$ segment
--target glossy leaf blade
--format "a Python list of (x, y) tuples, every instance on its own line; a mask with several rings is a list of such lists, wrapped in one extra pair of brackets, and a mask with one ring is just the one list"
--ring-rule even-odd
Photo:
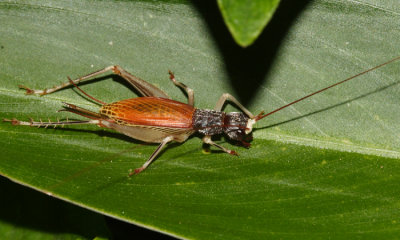
[(235, 41), (242, 47), (247, 47), (253, 43), (261, 33), (272, 17), (279, 4), (280, 0), (258, 0), (252, 1), (230, 0), (218, 0), (218, 4), (224, 20)]
[[(142, 165), (156, 147), (136, 141), (115, 132), (93, 126), (78, 126), (55, 129), (16, 127), (7, 122), (0, 122), (0, 173), (14, 181), (94, 211), (175, 236), (191, 239), (257, 239), (274, 238), (295, 239), (348, 238), (393, 239), (400, 234), (400, 213), (398, 209), (400, 157), (400, 124), (399, 63), (394, 63), (271, 116), (256, 124), (251, 149), (246, 149), (227, 143), (224, 138), (214, 140), (238, 152), (240, 157), (230, 156), (212, 148), (211, 154), (203, 150), (201, 140), (196, 136), (181, 144), (171, 144), (146, 171), (132, 178), (127, 177), (130, 171)], [(45, 88), (104, 67), (119, 64), (132, 73), (158, 86), (176, 100), (186, 102), (186, 97), (168, 80), (168, 69), (174, 71), (176, 78), (195, 90), (196, 107), (212, 109), (221, 94), (228, 92), (239, 98), (255, 115), (262, 110), (268, 112), (294, 100), (397, 56), (400, 36), (398, 32), (400, 5), (391, 1), (316, 1), (298, 4), (296, 8), (282, 2), (275, 23), (248, 52), (240, 51), (219, 34), (215, 26), (206, 24), (220, 18), (218, 12), (209, 12), (208, 4), (198, 5), (181, 1), (38, 1), (0, 1), (0, 82), (0, 118), (34, 119), (81, 118), (65, 112), (57, 113), (65, 101), (97, 112), (98, 106), (88, 101), (71, 88), (46, 96), (27, 96), (17, 86), (21, 84), (34, 88)], [(80, 87), (102, 101), (111, 102), (138, 96), (120, 79), (110, 75)], [(296, 19), (288, 21), (291, 12), (295, 11)], [(238, 111), (228, 105), (226, 111)]]

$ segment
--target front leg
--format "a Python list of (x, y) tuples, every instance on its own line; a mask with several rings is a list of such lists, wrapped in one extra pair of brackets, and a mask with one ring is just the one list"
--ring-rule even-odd
[(232, 102), (244, 112), (249, 118), (254, 119), (254, 115), (241, 104), (238, 100), (228, 93), (224, 93), (220, 98), (217, 103), (215, 109), (217, 111), (222, 111), (222, 109), (226, 101), (228, 100)]
[(206, 135), (206, 136), (203, 137), (202, 140), (204, 143), (212, 145), (222, 150), (227, 153), (231, 154), (232, 155), (236, 155), (237, 157), (238, 153), (232, 150), (230, 150), (220, 145), (219, 145), (212, 141), (211, 136)]
[(22, 85), (19, 85), (20, 88), (26, 89), (26, 94), (35, 94), (44, 95), (49, 94), (69, 86), (77, 85), (81, 82), (92, 79), (107, 72), (111, 72), (120, 76), (129, 83), (136, 89), (144, 96), (148, 96), (159, 97), (170, 99), (168, 95), (154, 85), (147, 82), (131, 74), (118, 65), (113, 65), (115, 66), (110, 66), (78, 78), (47, 89), (41, 90), (34, 90)]

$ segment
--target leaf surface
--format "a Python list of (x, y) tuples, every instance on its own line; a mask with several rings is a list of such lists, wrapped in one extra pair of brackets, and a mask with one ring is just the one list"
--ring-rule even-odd
[[(170, 144), (149, 169), (137, 176), (129, 178), (128, 172), (142, 165), (155, 149), (157, 145), (145, 144), (109, 130), (91, 126), (76, 126), (57, 129), (45, 128), (16, 127), (6, 122), (0, 124), (0, 173), (14, 181), (100, 213), (178, 237), (193, 239), (254, 239), (277, 238), (292, 239), (348, 238), (394, 239), (400, 232), (399, 192), (400, 146), (399, 63), (393, 63), (268, 117), (256, 125), (251, 149), (244, 149), (217, 138), (217, 142), (238, 152), (240, 157), (230, 156), (212, 148), (211, 155), (203, 150), (201, 140), (196, 136), (181, 144)], [(211, 109), (224, 91), (233, 94), (255, 114), (263, 110), (268, 112), (306, 95), (399, 55), (400, 4), (392, 1), (323, 1), (283, 3), (267, 30), (255, 44), (244, 50), (232, 44), (223, 24), (218, 24), (219, 13), (210, 9), (208, 3), (191, 3), (184, 1), (38, 1), (0, 1), (0, 82), (0, 118), (34, 119), (83, 118), (64, 112), (56, 113), (65, 101), (97, 112), (98, 106), (88, 101), (71, 88), (46, 96), (26, 96), (17, 86), (21, 84), (34, 88), (46, 88), (66, 81), (66, 76), (77, 77), (114, 64), (119, 64), (132, 73), (158, 86), (176, 100), (186, 101), (185, 95), (168, 80), (168, 69), (173, 70), (177, 79), (195, 90), (196, 107)], [(81, 88), (101, 101), (110, 102), (137, 96), (120, 79), (107, 76), (90, 84), (82, 84)], [(235, 110), (230, 105), (226, 111)]]
[(234, 0), (218, 0), (218, 5), (223, 17), (224, 21), (236, 42), (243, 47), (247, 47), (253, 43), (261, 33), (272, 17), (279, 4), (280, 0), (254, 0), (250, 1)]

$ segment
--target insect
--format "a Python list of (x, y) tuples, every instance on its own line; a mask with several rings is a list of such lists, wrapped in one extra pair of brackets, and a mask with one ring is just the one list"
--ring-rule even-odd
[[(68, 77), (69, 81), (49, 89), (35, 90), (20, 85), (19, 87), (25, 89), (27, 94), (35, 94), (44, 95), (49, 94), (69, 86), (74, 86), (91, 99), (102, 105), (98, 113), (64, 102), (63, 111), (75, 113), (91, 120), (46, 122), (40, 121), (20, 121), (16, 119), (3, 119), (15, 125), (24, 125), (42, 127), (65, 125), (92, 124), (107, 128), (113, 129), (132, 138), (151, 143), (160, 143), (154, 152), (142, 166), (128, 175), (138, 174), (147, 168), (157, 156), (167, 143), (172, 141), (183, 142), (193, 133), (198, 132), (203, 135), (202, 142), (214, 146), (231, 155), (238, 155), (235, 151), (226, 148), (212, 141), (212, 135), (225, 134), (228, 138), (238, 142), (245, 147), (249, 147), (248, 137), (252, 130), (254, 123), (268, 116), (314, 95), (322, 92), (400, 59), (400, 56), (364, 71), (344, 80), (314, 92), (266, 114), (262, 112), (255, 116), (230, 94), (226, 93), (221, 96), (216, 104), (214, 110), (194, 108), (194, 91), (182, 83), (177, 81), (173, 73), (169, 71), (170, 79), (172, 83), (186, 92), (188, 99), (188, 103), (184, 103), (173, 100), (164, 92), (155, 86), (129, 73), (118, 65), (108, 67), (73, 80)], [(110, 71), (120, 76), (135, 88), (143, 96), (124, 100), (108, 104), (101, 101), (89, 95), (79, 88), (77, 84)], [(221, 110), (228, 100), (235, 105), (242, 111), (226, 113)]]

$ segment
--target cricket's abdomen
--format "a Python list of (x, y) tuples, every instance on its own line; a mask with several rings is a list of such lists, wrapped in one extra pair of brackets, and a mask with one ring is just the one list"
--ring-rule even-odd
[(148, 126), (174, 128), (183, 128), (192, 129), (193, 119), (193, 113), (195, 112), (195, 108), (190, 105), (169, 99), (154, 97), (139, 97), (123, 100), (102, 106), (100, 110), (100, 113), (108, 118), (113, 120), (118, 124), (129, 126)]

